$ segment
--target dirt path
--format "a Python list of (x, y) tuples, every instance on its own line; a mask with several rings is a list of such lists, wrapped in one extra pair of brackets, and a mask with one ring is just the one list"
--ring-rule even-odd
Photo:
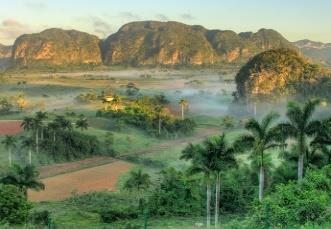
[(115, 161), (115, 159), (110, 157), (102, 156), (96, 156), (91, 158), (90, 158), (72, 162), (61, 163), (57, 164), (43, 166), (39, 167), (40, 176), (41, 178), (45, 178), (55, 176), (57, 175), (80, 170), (93, 167), (111, 163)]
[(111, 190), (115, 190), (116, 184), (120, 176), (134, 167), (134, 164), (118, 160), (109, 164), (97, 166), (92, 168), (84, 169), (77, 171), (69, 173), (59, 175), (43, 179), (41, 180), (45, 185), (45, 190), (39, 192), (33, 191), (29, 191), (28, 194), (29, 200), (34, 201), (62, 200), (69, 197), (74, 192), (80, 194), (87, 192), (94, 191)]

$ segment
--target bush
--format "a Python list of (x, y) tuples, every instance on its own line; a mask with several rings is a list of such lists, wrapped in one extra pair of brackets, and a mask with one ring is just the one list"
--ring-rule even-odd
[(99, 213), (101, 218), (104, 223), (111, 223), (119, 220), (130, 219), (134, 219), (138, 218), (139, 215), (138, 210), (131, 207), (119, 207), (115, 208), (103, 210)]
[(321, 171), (308, 171), (302, 182), (298, 184), (297, 182), (293, 181), (286, 184), (281, 184), (276, 187), (275, 191), (265, 198), (263, 205), (256, 206), (254, 216), (255, 222), (258, 224), (262, 223), (266, 217), (266, 205), (268, 209), (269, 220), (272, 225), (276, 227), (287, 227), (295, 225), (301, 225), (307, 223), (321, 223), (330, 220), (330, 211), (328, 208), (330, 201), (330, 193), (331, 189), (330, 183), (331, 181), (327, 174), (330, 172), (330, 167), (326, 167)]
[(135, 192), (131, 194), (127, 193), (120, 194), (122, 193), (104, 192), (92, 192), (79, 196), (74, 196), (67, 200), (70, 205), (75, 206), (82, 210), (90, 212), (99, 214), (103, 222), (110, 223), (118, 220), (133, 219), (137, 218), (139, 214), (139, 206), (138, 200), (135, 196)]
[(172, 168), (162, 170), (158, 188), (154, 190), (149, 199), (149, 206), (151, 214), (158, 215), (174, 215), (178, 216), (193, 215), (200, 215), (204, 211), (203, 204), (202, 196), (205, 191), (200, 189), (200, 184), (201, 180), (195, 176), (187, 176), (183, 173)]
[(29, 203), (23, 194), (15, 186), (9, 185), (0, 185), (0, 223), (18, 224), (22, 224), (26, 222), (28, 218), (29, 214), (29, 210), (30, 210), (32, 206)]
[(42, 225), (47, 225), (49, 221), (50, 213), (49, 211), (45, 210), (44, 211), (40, 211), (34, 212), (31, 214), (30, 218), (33, 223), (33, 224)]

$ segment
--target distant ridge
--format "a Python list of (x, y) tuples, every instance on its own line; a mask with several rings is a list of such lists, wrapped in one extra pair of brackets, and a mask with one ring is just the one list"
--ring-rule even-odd
[(300, 49), (300, 50), (303, 54), (310, 58), (314, 61), (320, 63), (322, 63), (330, 67), (331, 67), (331, 43), (327, 43), (317, 42), (306, 39), (304, 40), (300, 40), (293, 43)]
[(39, 33), (23, 35), (17, 38), (13, 46), (11, 57), (15, 67), (22, 67), (60, 66), (81, 65), (99, 65), (103, 64), (108, 65), (150, 66), (161, 65), (205, 65), (226, 64), (230, 63), (235, 64), (242, 64), (255, 55), (264, 51), (271, 49), (284, 48), (297, 49), (296, 46), (287, 40), (279, 32), (269, 29), (262, 29), (255, 33), (251, 32), (236, 33), (229, 30), (210, 30), (198, 25), (188, 25), (178, 22), (140, 21), (138, 22), (132, 22), (124, 25), (115, 33), (109, 36), (103, 41), (94, 35), (74, 30), (52, 29), (48, 29)]

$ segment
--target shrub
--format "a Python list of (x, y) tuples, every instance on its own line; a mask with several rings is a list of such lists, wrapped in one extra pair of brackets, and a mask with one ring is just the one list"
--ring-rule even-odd
[(30, 217), (32, 222), (35, 224), (40, 225), (47, 225), (49, 221), (50, 213), (49, 211), (45, 210), (43, 211), (37, 211), (32, 213)]
[(330, 220), (330, 212), (328, 208), (330, 200), (330, 179), (327, 174), (331, 169), (327, 167), (321, 171), (308, 171), (305, 177), (301, 183), (299, 183), (292, 181), (286, 184), (281, 184), (276, 187), (275, 191), (265, 198), (263, 205), (256, 206), (254, 214), (254, 221), (259, 224), (265, 220), (267, 212), (266, 207), (267, 205), (268, 209), (269, 220), (272, 225), (276, 227), (289, 227), (295, 225), (302, 225), (306, 223), (319, 223)]
[(110, 223), (114, 222), (118, 220), (130, 219), (134, 219), (138, 218), (139, 212), (138, 214), (138, 210), (131, 207), (117, 207), (115, 208), (103, 210), (99, 213), (101, 218), (104, 223)]
[(149, 206), (151, 214), (158, 215), (175, 215), (179, 216), (188, 215), (200, 215), (203, 210), (202, 191), (204, 193), (200, 188), (200, 184), (201, 180), (195, 176), (187, 176), (183, 173), (172, 168), (162, 170), (158, 188), (154, 190), (149, 199)]
[(1, 185), (0, 188), (0, 223), (18, 224), (22, 224), (26, 222), (28, 218), (29, 214), (29, 210), (30, 210), (32, 206), (29, 203), (25, 197), (15, 186), (9, 185)]

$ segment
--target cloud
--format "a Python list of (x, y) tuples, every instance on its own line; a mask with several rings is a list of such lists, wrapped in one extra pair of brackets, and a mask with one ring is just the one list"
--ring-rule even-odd
[(113, 26), (104, 20), (98, 17), (93, 17), (91, 18), (93, 29), (94, 27), (94, 32), (101, 37), (104, 38), (110, 35), (114, 30)]
[(157, 14), (154, 16), (158, 19), (156, 20), (165, 21), (169, 21), (169, 19), (166, 15), (162, 14)]
[(23, 5), (26, 7), (33, 10), (41, 10), (47, 8), (47, 6), (44, 2), (38, 1), (31, 1), (27, 2)]
[(119, 17), (123, 18), (127, 20), (140, 20), (140, 16), (131, 12), (121, 12), (119, 15)]
[(0, 24), (0, 33), (1, 41), (7, 43), (12, 42), (19, 36), (26, 33), (30, 33), (33, 32), (32, 28), (28, 25), (22, 23), (14, 19), (4, 19)]
[(3, 23), (1, 23), (3, 27), (10, 28), (14, 27), (18, 28), (20, 27), (24, 27), (23, 24), (22, 24), (16, 20), (14, 19), (5, 19), (5, 20), (1, 22)]
[(186, 14), (181, 14), (180, 17), (181, 19), (186, 20), (194, 20), (195, 18), (193, 15), (185, 13)]

